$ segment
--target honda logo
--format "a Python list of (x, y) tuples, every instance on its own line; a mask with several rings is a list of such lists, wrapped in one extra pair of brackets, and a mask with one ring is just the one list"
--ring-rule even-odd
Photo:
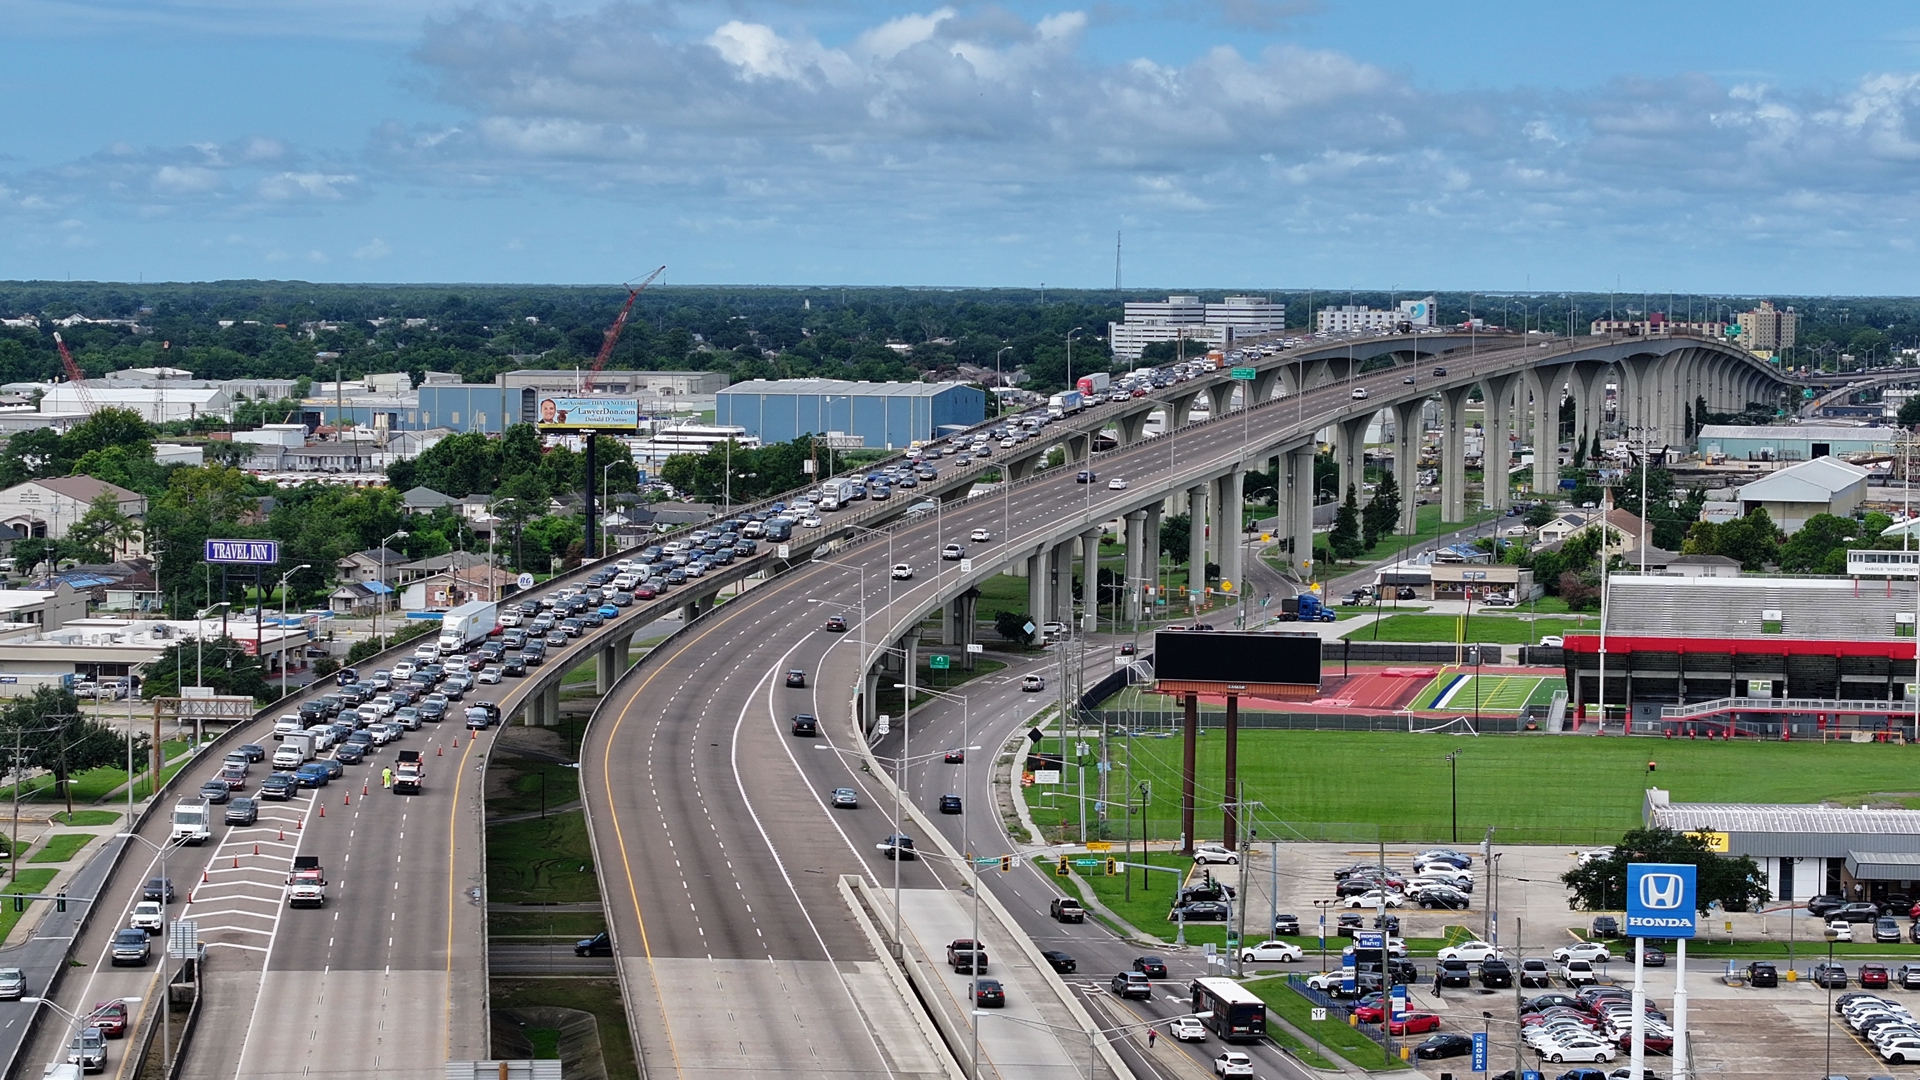
[(1684, 900), (1685, 888), (1683, 879), (1680, 875), (1671, 873), (1647, 873), (1640, 876), (1638, 884), (1640, 906), (1652, 910), (1672, 910), (1681, 907)]

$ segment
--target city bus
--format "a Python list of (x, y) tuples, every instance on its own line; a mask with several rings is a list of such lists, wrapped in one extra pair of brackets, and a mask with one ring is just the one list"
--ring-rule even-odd
[(1194, 980), (1190, 985), (1192, 1011), (1197, 1014), (1209, 1014), (1202, 1022), (1217, 1036), (1227, 1042), (1257, 1040), (1265, 1037), (1265, 1005), (1261, 999), (1231, 979), (1210, 977)]

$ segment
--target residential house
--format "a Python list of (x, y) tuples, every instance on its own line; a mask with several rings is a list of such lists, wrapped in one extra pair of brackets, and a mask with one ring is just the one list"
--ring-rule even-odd
[(364, 583), (395, 579), (399, 567), (411, 560), (405, 554), (388, 548), (379, 548), (355, 553), (335, 562), (340, 580), (344, 582)]
[(429, 514), (442, 508), (460, 506), (461, 501), (424, 486), (417, 486), (402, 494), (402, 511), (408, 515), (421, 514)]
[(397, 592), (380, 581), (347, 581), (335, 588), (328, 596), (328, 608), (338, 615), (357, 616), (368, 616), (378, 611), (393, 611)]
[(1583, 512), (1567, 512), (1556, 517), (1539, 528), (1536, 538), (1540, 544), (1549, 544), (1558, 543), (1587, 526), (1589, 515)]
[(1786, 533), (1795, 533), (1811, 518), (1822, 513), (1848, 518), (1864, 502), (1870, 470), (1827, 455), (1784, 468), (1738, 489), (1737, 498), (1743, 515), (1764, 508), (1774, 523)]

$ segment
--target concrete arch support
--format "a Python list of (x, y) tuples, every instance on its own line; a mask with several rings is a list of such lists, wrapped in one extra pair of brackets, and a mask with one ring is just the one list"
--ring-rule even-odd
[(1080, 553), (1082, 565), (1081, 592), (1083, 609), (1087, 617), (1085, 624), (1080, 629), (1090, 631), (1097, 627), (1100, 595), (1098, 585), (1099, 551), (1103, 529), (1094, 529), (1080, 535)]
[(1197, 603), (1205, 588), (1205, 567), (1208, 560), (1207, 527), (1210, 483), (1191, 487), (1187, 492), (1189, 511), (1188, 592), (1192, 601)]
[(1049, 620), (1051, 592), (1049, 588), (1050, 569), (1049, 552), (1043, 547), (1026, 558), (1029, 587), (1029, 619), (1035, 628), (1030, 642), (1037, 644), (1041, 639), (1041, 627)]
[(1220, 483), (1222, 497), (1215, 517), (1222, 578), (1233, 583), (1236, 593), (1246, 586), (1243, 575), (1244, 537), (1244, 491), (1246, 471), (1236, 466)]
[(1471, 387), (1454, 387), (1442, 391), (1440, 395), (1442, 431), (1441, 461), (1442, 501), (1444, 521), (1466, 521), (1466, 437), (1465, 408)]
[(1418, 458), (1421, 440), (1420, 424), (1424, 401), (1396, 403), (1393, 407), (1394, 429), (1394, 473), (1401, 495), (1401, 511), (1400, 532), (1410, 535), (1417, 531), (1418, 487)]
[(1316, 447), (1310, 443), (1287, 451), (1283, 459), (1283, 479), (1288, 495), (1288, 512), (1284, 528), (1289, 541), (1288, 548), (1290, 566), (1296, 576), (1304, 579), (1307, 569), (1305, 563), (1313, 557), (1313, 519), (1314, 515)]
[(1502, 511), (1511, 505), (1510, 475), (1513, 414), (1513, 399), (1522, 382), (1517, 376), (1510, 374), (1490, 377), (1482, 381), (1483, 405), (1485, 419), (1483, 461), (1483, 506)]
[(1334, 493), (1336, 501), (1344, 499), (1347, 489), (1351, 486), (1358, 492), (1362, 489), (1364, 477), (1365, 438), (1376, 414), (1367, 413), (1341, 419), (1335, 426), (1335, 451), (1339, 474), (1339, 490)]
[(1571, 365), (1548, 365), (1533, 370), (1533, 403), (1534, 490), (1537, 495), (1545, 496), (1557, 490), (1561, 431), (1559, 418), (1564, 388)]
[(1143, 509), (1129, 512), (1124, 516), (1125, 530), (1123, 541), (1124, 547), (1124, 581), (1122, 585), (1122, 593), (1125, 598), (1124, 609), (1129, 620), (1138, 621), (1141, 616), (1141, 602), (1144, 591), (1145, 580), (1143, 555), (1145, 547), (1144, 529), (1147, 512)]

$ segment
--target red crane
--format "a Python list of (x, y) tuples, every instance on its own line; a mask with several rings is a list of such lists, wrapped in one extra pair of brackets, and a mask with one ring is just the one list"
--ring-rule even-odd
[(53, 336), (68, 377), (82, 406), (90, 414), (95, 411), (95, 405), (85, 386), (85, 374), (72, 357), (60, 334), (56, 331)]
[(639, 293), (665, 271), (667, 267), (663, 265), (650, 274), (636, 286), (632, 287), (619, 315), (605, 332), (602, 346), (583, 383), (583, 392), (589, 393), (593, 390), (595, 378), (607, 363), (628, 320), (634, 303)]

